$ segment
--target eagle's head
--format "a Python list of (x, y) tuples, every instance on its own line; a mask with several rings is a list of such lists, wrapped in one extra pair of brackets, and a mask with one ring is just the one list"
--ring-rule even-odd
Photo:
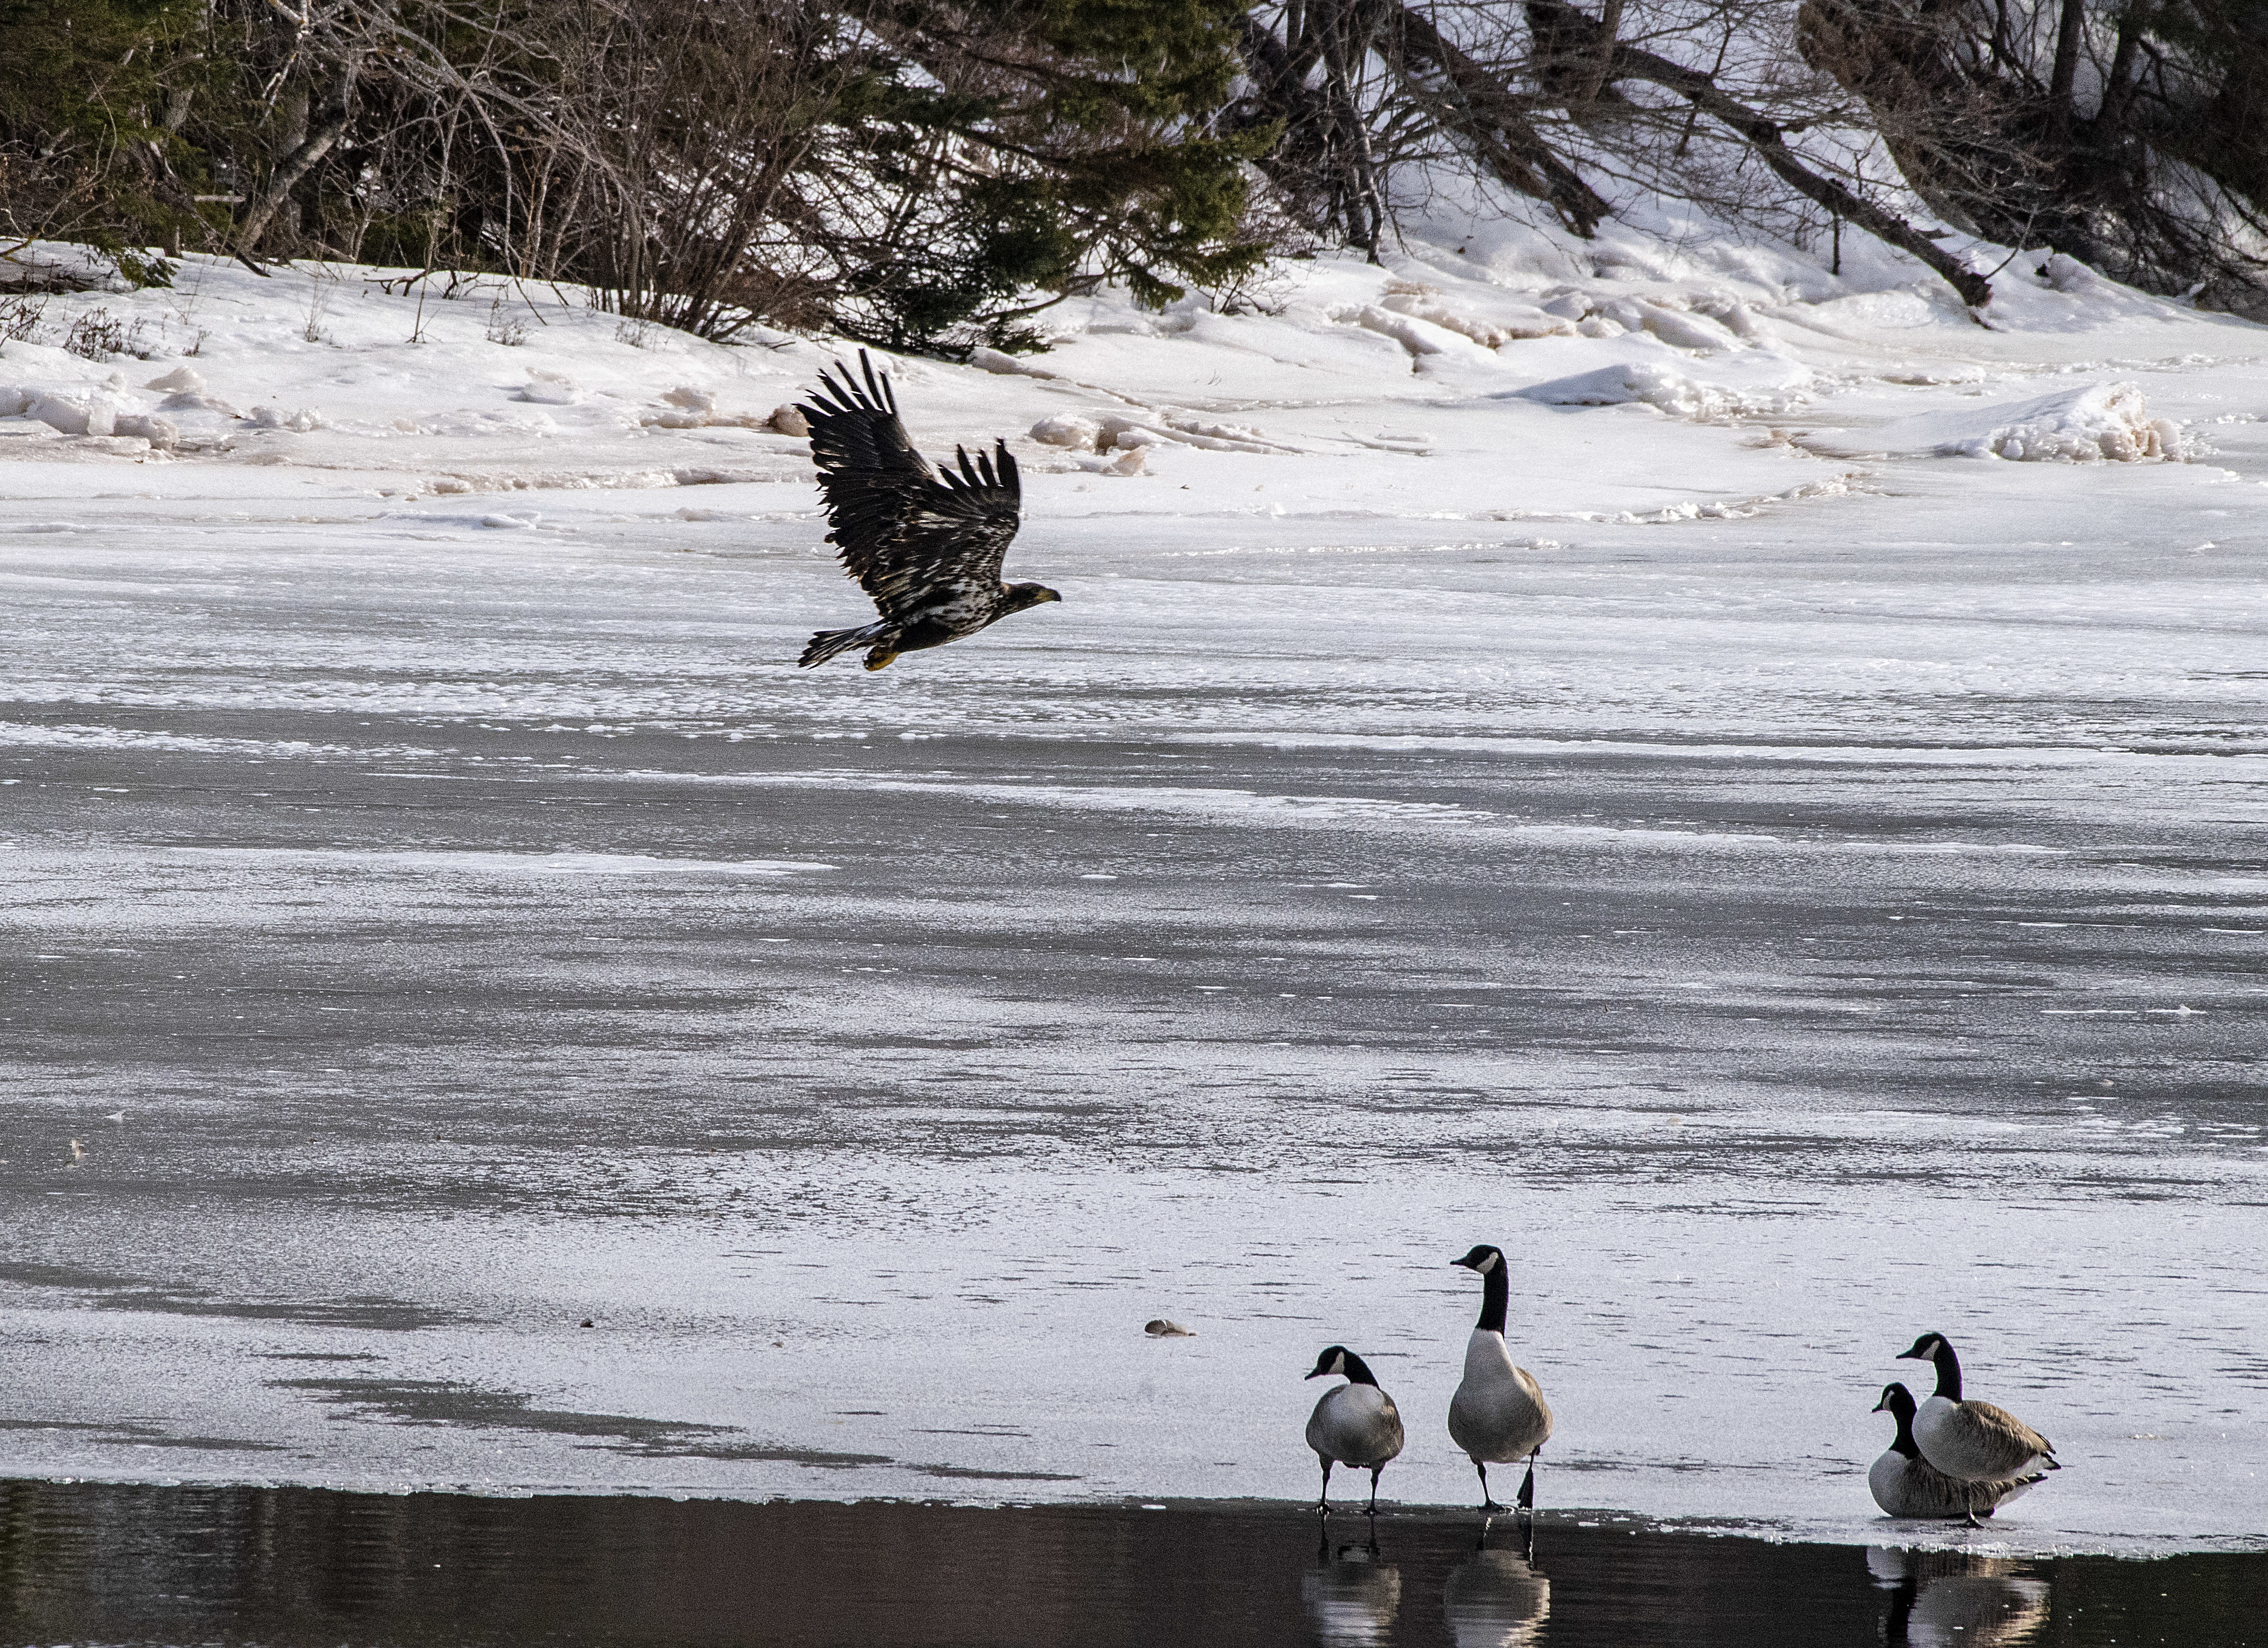
[(1002, 605), (1004, 611), (1012, 612), (1045, 602), (1061, 601), (1061, 595), (1053, 589), (1034, 582), (1020, 582), (1005, 585)]

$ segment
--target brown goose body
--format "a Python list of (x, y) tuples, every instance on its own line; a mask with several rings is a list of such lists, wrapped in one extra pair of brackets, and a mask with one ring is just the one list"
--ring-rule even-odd
[(2006, 1483), (2061, 1467), (2051, 1442), (2008, 1411), (1991, 1403), (1962, 1398), (1961, 1366), (1950, 1343), (1941, 1334), (1926, 1334), (1900, 1358), (1933, 1360), (1939, 1374), (1936, 1392), (1918, 1408), (1911, 1428), (1922, 1458), (1944, 1475), (1969, 1483)]

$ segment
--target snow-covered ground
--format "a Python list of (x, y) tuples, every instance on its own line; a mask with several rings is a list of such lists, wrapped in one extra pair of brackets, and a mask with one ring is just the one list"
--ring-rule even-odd
[[(1558, 1411), (1542, 1500), (1879, 1542), (1862, 1474), (1889, 1437), (1871, 1406), (1917, 1332), (1940, 1328), (1965, 1351), (1970, 1386), (2052, 1436), (2069, 1468), (2007, 1511), (1986, 1544), (2147, 1550), (2254, 1541), (2268, 1516), (2268, 1143), (2260, 1113), (2267, 1054), (2268, 330), (2135, 295), (2044, 255), (2010, 262), (1985, 328), (1888, 260), (1837, 278), (1792, 255), (1617, 230), (1592, 249), (1505, 227), (1285, 273), (1261, 314), (1066, 305), (1050, 354), (890, 363), (916, 439), (932, 452), (1005, 434), (1025, 465), (1027, 523), (1008, 565), (1066, 600), (880, 674), (792, 667), (804, 637), (866, 610), (828, 559), (803, 444), (770, 424), (839, 349), (777, 336), (734, 350), (624, 324), (540, 286), (404, 290), (372, 271), (187, 262), (173, 290), (55, 299), (39, 337), (0, 349), (0, 1473), (811, 1496), (1298, 1497), (1314, 1352), (1341, 1339), (1369, 1356), (1411, 1423), (1387, 1497), (1456, 1503), (1474, 1486), (1440, 1424), (1478, 1290), (1448, 1260), (1491, 1238), (1516, 1255), (1513, 1340)], [(87, 359), (55, 345), (96, 308), (148, 354)]]

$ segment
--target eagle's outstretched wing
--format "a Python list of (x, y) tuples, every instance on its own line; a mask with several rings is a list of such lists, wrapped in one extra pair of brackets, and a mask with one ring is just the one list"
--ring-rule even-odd
[(931, 608), (980, 598), (989, 605), (998, 594), (1004, 555), (1020, 524), (1020, 486), (1017, 464), (1002, 441), (991, 457), (956, 448), (959, 468), (935, 472), (913, 447), (901, 422), (887, 373), (878, 374), (863, 350), (859, 353), (863, 386), (838, 362), (839, 380), (821, 372), (822, 388), (799, 409), (809, 422), (810, 441), (841, 562), (888, 620), (906, 624)]

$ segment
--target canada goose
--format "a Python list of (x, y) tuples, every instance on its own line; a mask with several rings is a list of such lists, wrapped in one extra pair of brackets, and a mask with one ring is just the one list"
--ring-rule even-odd
[(1898, 1427), (1891, 1445), (1869, 1469), (1868, 1486), (1874, 1500), (1886, 1513), (1895, 1518), (1938, 1519), (1965, 1519), (1973, 1525), (2041, 1480), (2044, 1472), (2005, 1483), (1966, 1482), (1944, 1474), (1921, 1456), (1911, 1430), (1917, 1404), (1904, 1384), (1894, 1382), (1885, 1387), (1874, 1412), (1889, 1411)]
[(1447, 1423), (1453, 1439), (1475, 1462), (1484, 1491), (1483, 1511), (1503, 1511), (1490, 1497), (1485, 1464), (1528, 1460), (1528, 1469), (1515, 1503), (1523, 1511), (1532, 1511), (1535, 1456), (1551, 1434), (1553, 1420), (1535, 1378), (1512, 1361), (1503, 1334), (1508, 1301), (1508, 1281), (1504, 1254), (1494, 1245), (1480, 1245), (1453, 1263), (1480, 1274), (1484, 1282), (1484, 1304), (1467, 1348), (1463, 1375), (1452, 1400)]
[(1954, 1349), (1941, 1334), (1924, 1334), (1898, 1359), (1933, 1360), (1939, 1376), (1935, 1393), (1918, 1408), (1911, 1430), (1924, 1460), (1948, 1476), (1970, 1482), (2005, 1482), (2061, 1467), (2053, 1456), (2053, 1445), (2006, 1410), (1986, 1402), (1962, 1399), (1962, 1371)]
[(1370, 1469), (1373, 1480), (1368, 1514), (1375, 1516), (1378, 1482), (1382, 1468), (1403, 1451), (1405, 1432), (1398, 1411), (1362, 1359), (1342, 1345), (1325, 1348), (1307, 1378), (1342, 1377), (1350, 1382), (1327, 1391), (1316, 1404), (1306, 1428), (1306, 1440), (1322, 1461), (1322, 1481), (1317, 1511), (1328, 1515), (1328, 1483), (1335, 1462)]

